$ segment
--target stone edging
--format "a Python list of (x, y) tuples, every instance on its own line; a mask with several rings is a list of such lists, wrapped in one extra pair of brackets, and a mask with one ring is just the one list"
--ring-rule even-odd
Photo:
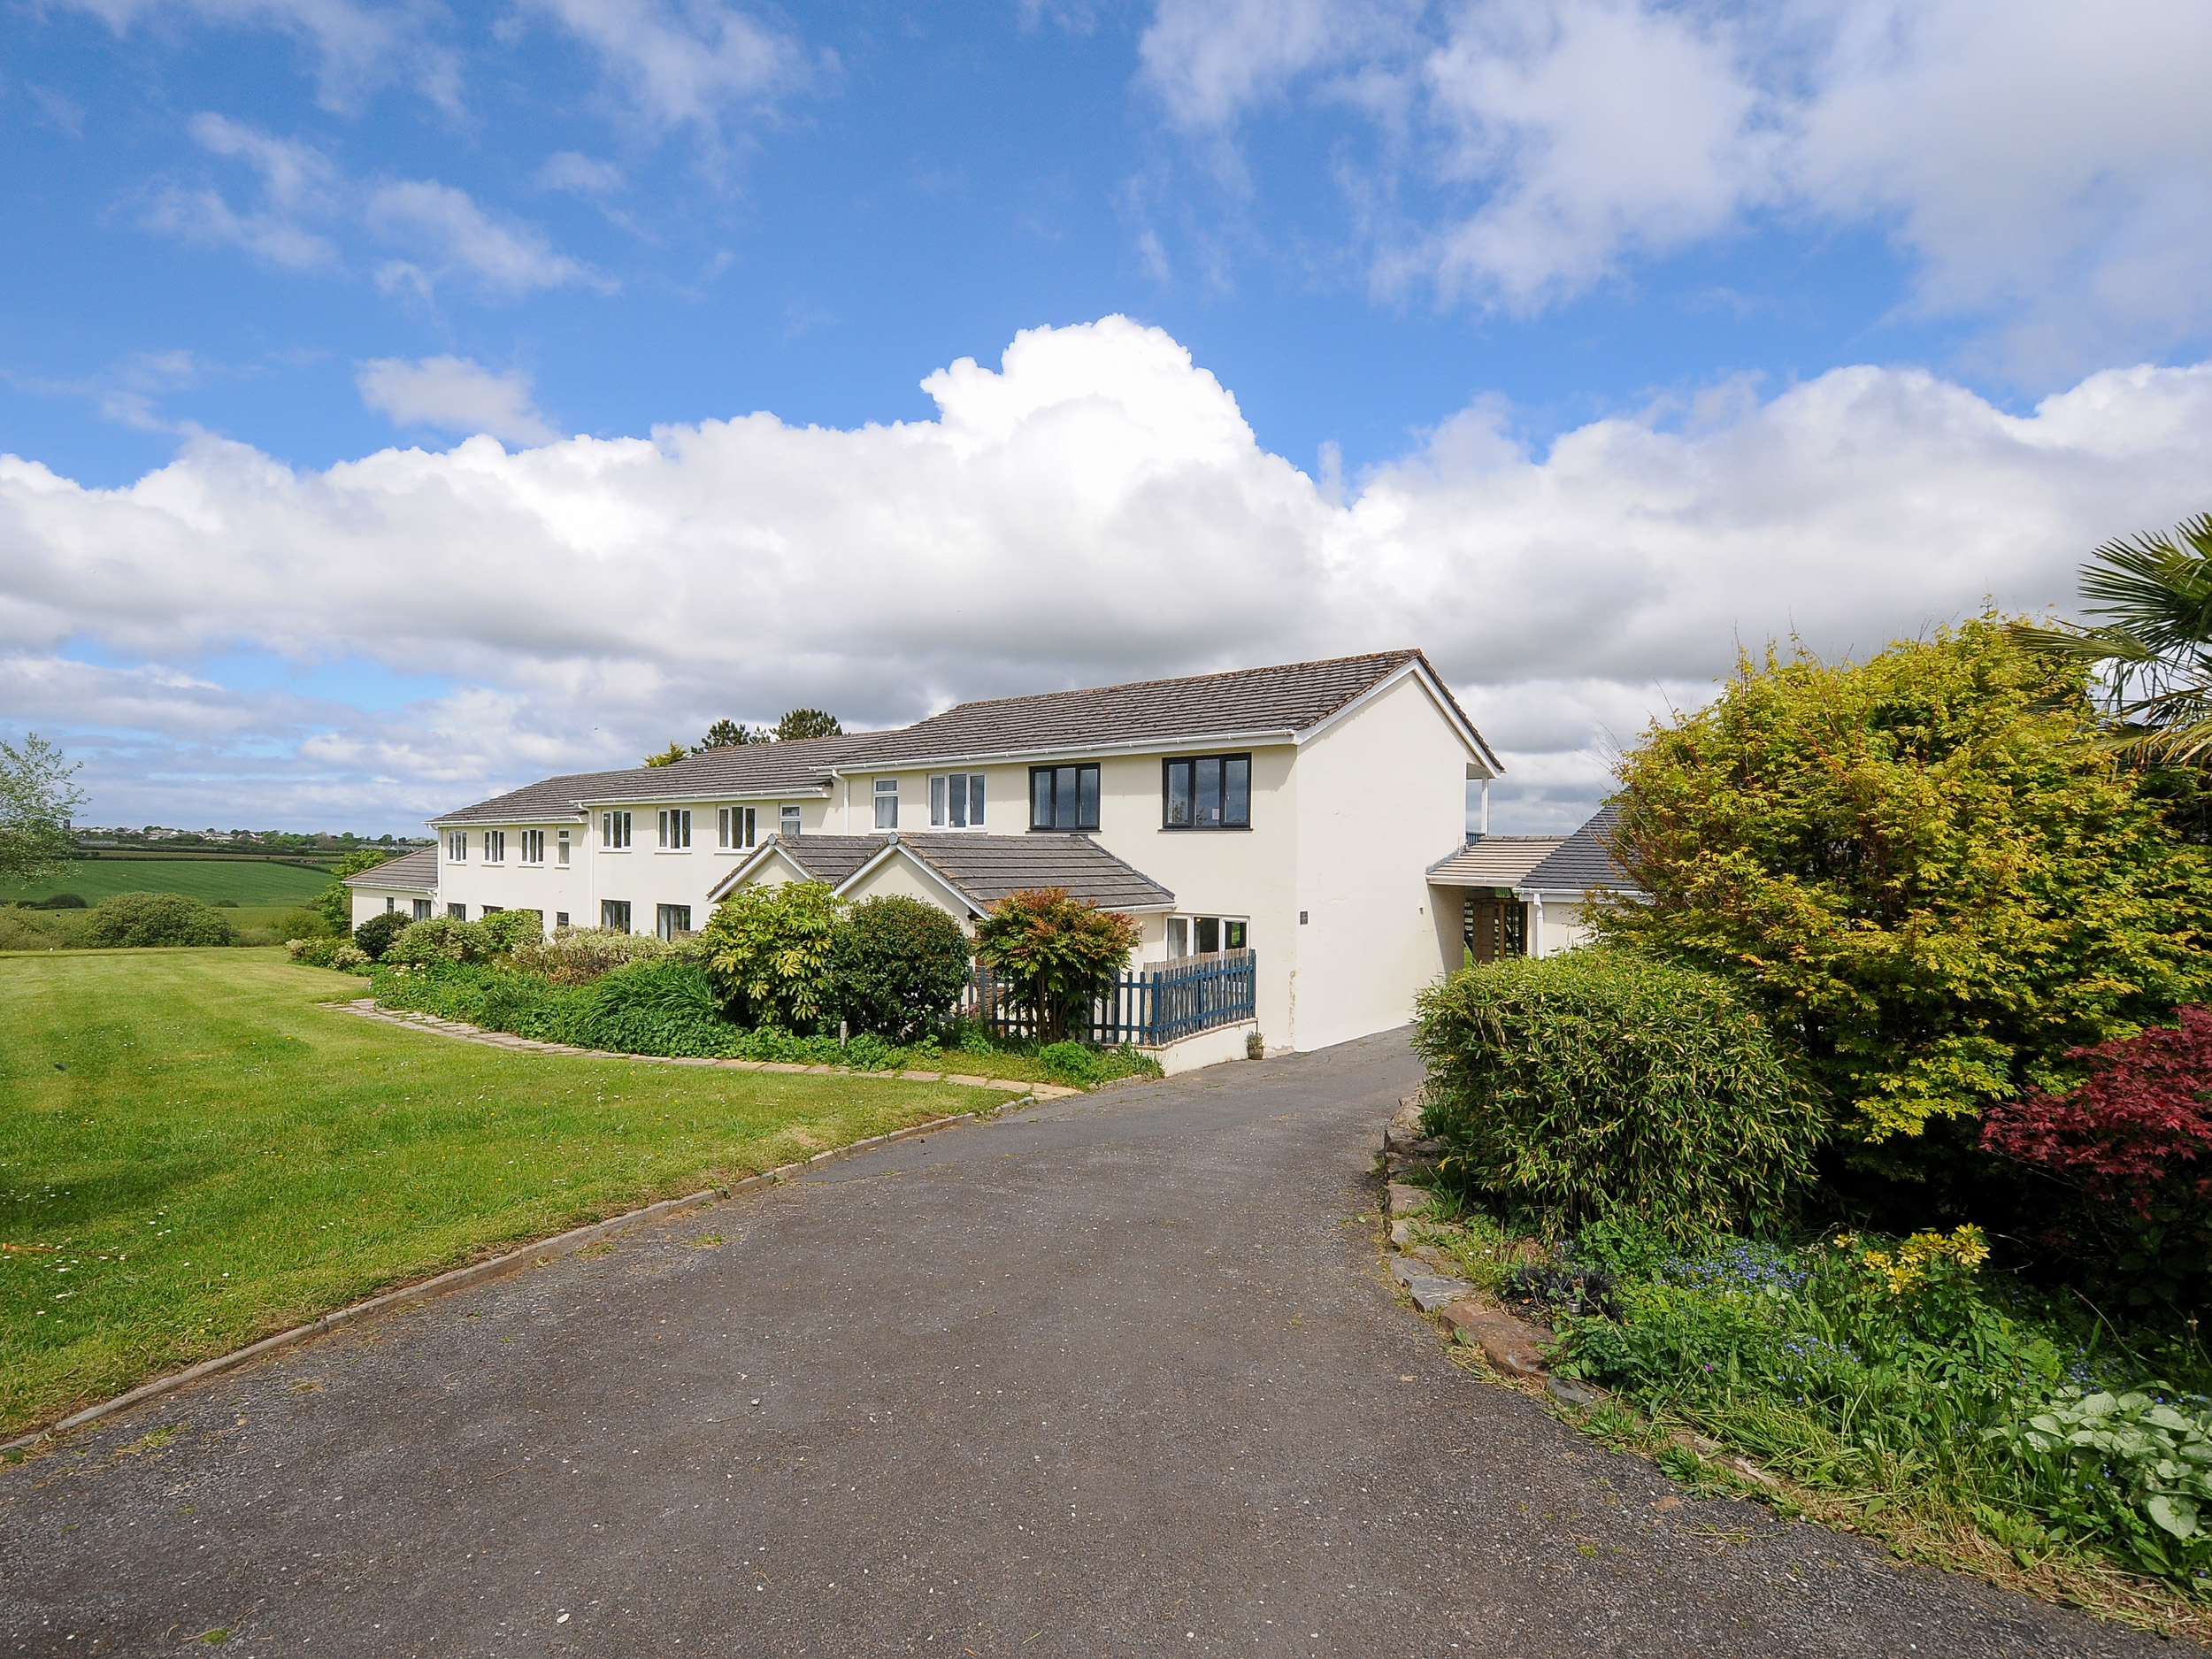
[(1578, 1382), (1549, 1377), (1545, 1351), (1552, 1332), (1512, 1315), (1472, 1283), (1454, 1274), (1442, 1253), (1414, 1242), (1415, 1218), (1428, 1207), (1428, 1193), (1394, 1178), (1430, 1165), (1438, 1148), (1421, 1135), (1422, 1106), (1417, 1097), (1403, 1098), (1384, 1133), (1385, 1210), (1390, 1224), (1390, 1271), (1422, 1313), (1439, 1318), (1451, 1340), (1479, 1348), (1494, 1369), (1522, 1383), (1541, 1383), (1548, 1393), (1563, 1403), (1580, 1406), (1596, 1403), (1598, 1392)]
[(74, 1414), (50, 1426), (0, 1444), (0, 1454), (21, 1451), (211, 1376), (235, 1369), (264, 1356), (380, 1312), (457, 1291), (549, 1258), (549, 1253), (572, 1254), (580, 1248), (690, 1209), (764, 1189), (821, 1165), (911, 1138), (922, 1137), (963, 1123), (982, 1122), (1034, 1101), (1027, 1097), (981, 1110), (938, 1118), (856, 1141), (738, 1180), (728, 1187), (658, 1202), (602, 1221), (579, 1227), (326, 1313), (310, 1322), (152, 1380)]
[(1072, 1097), (1085, 1091), (1062, 1086), (971, 1075), (920, 1071), (865, 1071), (848, 1067), (696, 1056), (658, 1056), (592, 1049), (527, 1039), (419, 1012), (383, 1009), (369, 997), (322, 1005), (384, 1023), (518, 1052), (629, 1060), (646, 1063), (787, 1073), (864, 1077), (1002, 1089), (1042, 1101)]

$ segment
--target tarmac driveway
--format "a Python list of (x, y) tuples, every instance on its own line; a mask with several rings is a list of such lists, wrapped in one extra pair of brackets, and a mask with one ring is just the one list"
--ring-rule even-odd
[(1870, 1546), (1729, 1502), (1655, 1508), (1673, 1489), (1651, 1464), (1605, 1454), (1515, 1394), (1462, 1371), (1390, 1289), (1376, 1245), (1368, 1171), (1382, 1122), (1417, 1076), (1400, 1035), (1112, 1091), (904, 1143), (776, 1189), (326, 1338), (141, 1409), (0, 1477), (0, 1625), (10, 1654), (160, 1653), (221, 1629), (227, 1655), (1083, 1655), (2085, 1654), (2171, 1652), (2170, 1646), (1957, 1579), (1899, 1567)]

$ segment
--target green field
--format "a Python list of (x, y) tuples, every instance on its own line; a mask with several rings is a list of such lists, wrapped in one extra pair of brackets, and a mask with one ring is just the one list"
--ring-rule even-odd
[(289, 965), (277, 950), (165, 950), (0, 956), (0, 1242), (19, 1248), (0, 1252), (0, 1438), (388, 1286), (655, 1199), (732, 1179), (837, 1144), (1003, 1099), (1001, 1092), (860, 1077), (773, 1074), (508, 1052), (360, 1019), (318, 1002), (360, 995), (359, 979)]
[(127, 891), (174, 892), (211, 903), (227, 899), (241, 907), (267, 907), (274, 913), (308, 902), (329, 885), (332, 878), (324, 871), (241, 858), (179, 857), (104, 857), (71, 862), (52, 878), (31, 885), (0, 885), (0, 903), (42, 900), (59, 893), (73, 893), (95, 905), (103, 899)]

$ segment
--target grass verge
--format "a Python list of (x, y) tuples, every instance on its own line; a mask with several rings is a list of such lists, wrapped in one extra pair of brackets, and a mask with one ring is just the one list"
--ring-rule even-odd
[(800, 1076), (511, 1053), (342, 1016), (317, 1002), (360, 994), (358, 979), (289, 965), (278, 952), (211, 949), (0, 956), (0, 1437), (16, 1434), (177, 1366), (211, 1356), (374, 1293), (546, 1234), (923, 1120), (999, 1102), (1002, 1093), (856, 1076)]

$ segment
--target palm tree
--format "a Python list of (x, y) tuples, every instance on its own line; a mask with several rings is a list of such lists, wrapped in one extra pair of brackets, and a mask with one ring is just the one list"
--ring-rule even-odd
[(2212, 512), (2183, 521), (2173, 532), (2108, 542), (2096, 549), (2079, 578), (2085, 614), (2097, 621), (2085, 629), (2020, 626), (2015, 632), (2023, 643), (2101, 666), (2109, 710), (2124, 728), (2113, 746), (2145, 759), (2191, 764), (2212, 758)]

